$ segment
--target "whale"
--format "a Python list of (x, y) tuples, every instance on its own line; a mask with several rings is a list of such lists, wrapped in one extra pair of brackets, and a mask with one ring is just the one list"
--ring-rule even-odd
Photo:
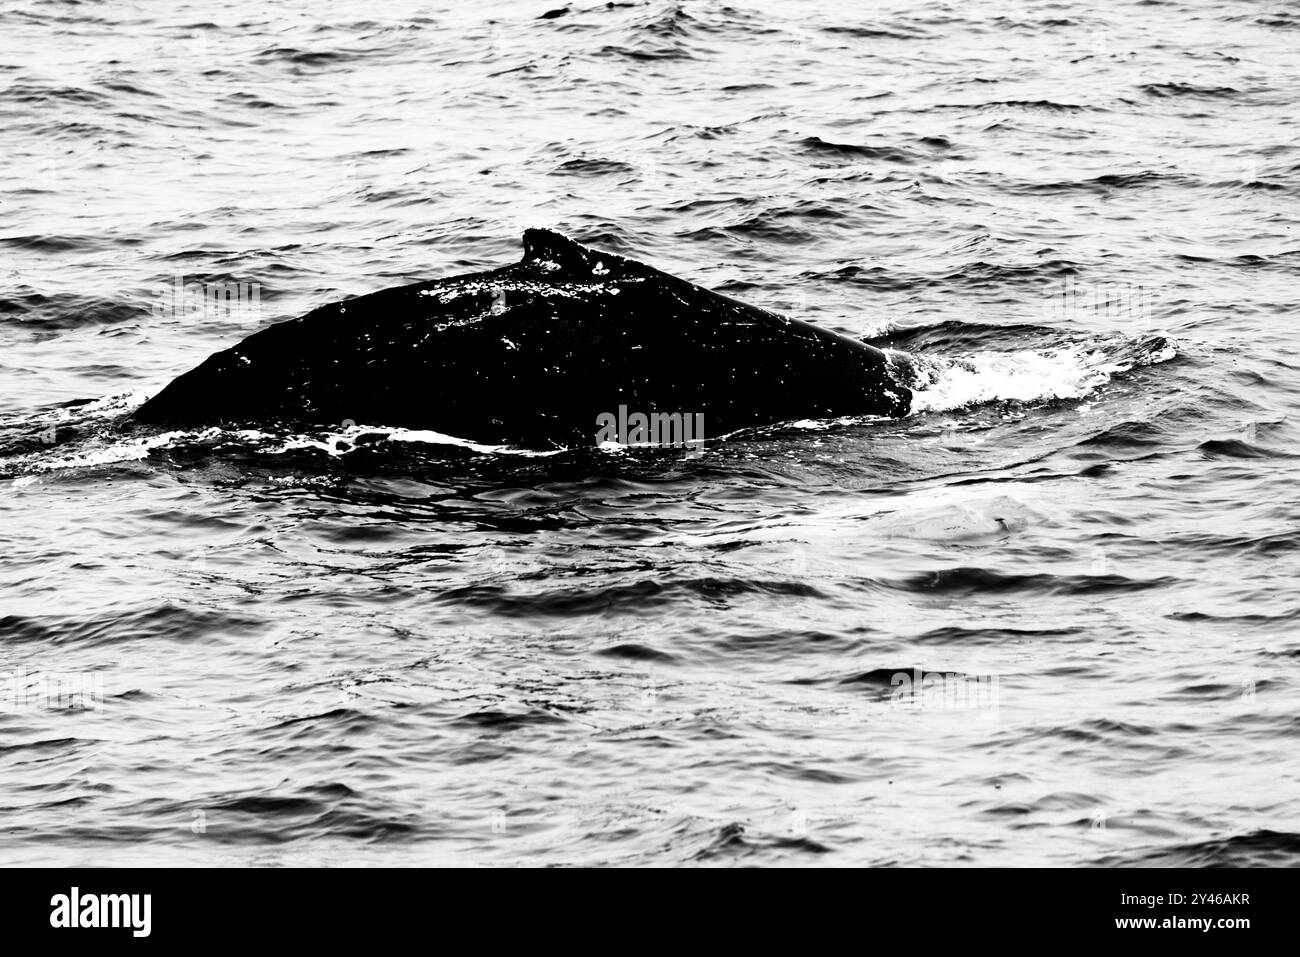
[(266, 327), (175, 378), (133, 412), (138, 423), (172, 426), (336, 428), (344, 423), (431, 431), (478, 443), (548, 449), (644, 439), (611, 434), (611, 425), (679, 422), (695, 441), (790, 421), (852, 417), (902, 417), (911, 409), (911, 393), (898, 355), (828, 329), (720, 294), (627, 257), (588, 247), (550, 229), (527, 229), (520, 261), (496, 269), (410, 284), (338, 301)]

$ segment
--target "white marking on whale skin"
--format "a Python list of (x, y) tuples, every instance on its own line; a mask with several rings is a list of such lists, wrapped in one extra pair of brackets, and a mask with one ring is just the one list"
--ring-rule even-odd
[[(493, 297), (493, 301), (486, 311), (464, 317), (429, 324), (430, 334), (447, 329), (477, 324), (493, 316), (503, 315), (510, 311), (510, 295), (549, 296), (557, 295), (574, 300), (588, 299), (593, 294), (619, 295), (620, 289), (616, 286), (599, 283), (574, 283), (561, 285), (514, 280), (503, 282), (478, 280), (444, 288), (420, 290), (417, 295), (431, 298), (442, 304), (449, 304), (466, 296), (480, 296), (487, 294)], [(644, 281), (636, 276), (623, 281)], [(427, 334), (421, 341), (427, 340)]]
[(518, 280), (500, 281), (489, 281), (477, 280), (448, 287), (420, 290), (416, 295), (432, 298), (443, 304), (449, 304), (466, 296), (493, 295), (505, 294), (507, 310), (509, 306), (509, 294), (544, 295), (558, 295), (566, 298), (577, 299), (598, 292), (618, 292), (615, 288), (599, 282), (560, 284), (532, 282)]

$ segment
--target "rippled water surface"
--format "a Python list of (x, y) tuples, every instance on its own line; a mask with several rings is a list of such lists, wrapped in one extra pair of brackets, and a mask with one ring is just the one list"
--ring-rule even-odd
[[(1294, 864), (1300, 861), (1296, 445), (1300, 3), (718, 3), (304, 4), (235, 2), (222, 5), (25, 2), (0, 12), (0, 653), (0, 861), (33, 863)], [(936, 361), (911, 415), (899, 421), (798, 422), (712, 442), (697, 459), (667, 449), (520, 455), (357, 423), (318, 435), (219, 431), (123, 435), (118, 420), (173, 377), (265, 324), (349, 295), (513, 262), (531, 225), (546, 226), (761, 305)], [(204, 316), (159, 293), (177, 282), (257, 284), (258, 307)]]

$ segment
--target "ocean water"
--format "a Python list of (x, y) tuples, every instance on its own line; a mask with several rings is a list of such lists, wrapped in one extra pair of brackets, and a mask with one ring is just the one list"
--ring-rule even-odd
[[(1106, 3), (942, 2), (365, 4), (58, 2), (8, 3), (0, 23), (0, 863), (48, 864), (1203, 865), (1300, 863), (1300, 768), (1296, 305), (1300, 258), (1300, 4), (1275, 0)], [(732, 295), (921, 357), (915, 410), (901, 421), (793, 422), (712, 441), (698, 458), (665, 448), (526, 454), (354, 422), (318, 434), (212, 430), (124, 435), (119, 420), (173, 377), (264, 325), (346, 296), (516, 261), (525, 227), (544, 225)], [(174, 290), (244, 282), (245, 299), (204, 310)]]

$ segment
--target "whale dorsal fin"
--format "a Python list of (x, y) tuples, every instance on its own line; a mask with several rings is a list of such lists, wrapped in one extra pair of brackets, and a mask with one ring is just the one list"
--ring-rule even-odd
[(520, 266), (532, 273), (541, 273), (558, 280), (584, 282), (630, 280), (652, 280), (694, 288), (688, 281), (671, 276), (641, 262), (618, 254), (585, 246), (553, 230), (541, 228), (531, 228), (524, 231), (523, 239), (525, 254)]
[(565, 272), (589, 272), (597, 261), (594, 257), (600, 254), (550, 229), (530, 228), (523, 233), (524, 255), (523, 263), (529, 265), (553, 263)]

